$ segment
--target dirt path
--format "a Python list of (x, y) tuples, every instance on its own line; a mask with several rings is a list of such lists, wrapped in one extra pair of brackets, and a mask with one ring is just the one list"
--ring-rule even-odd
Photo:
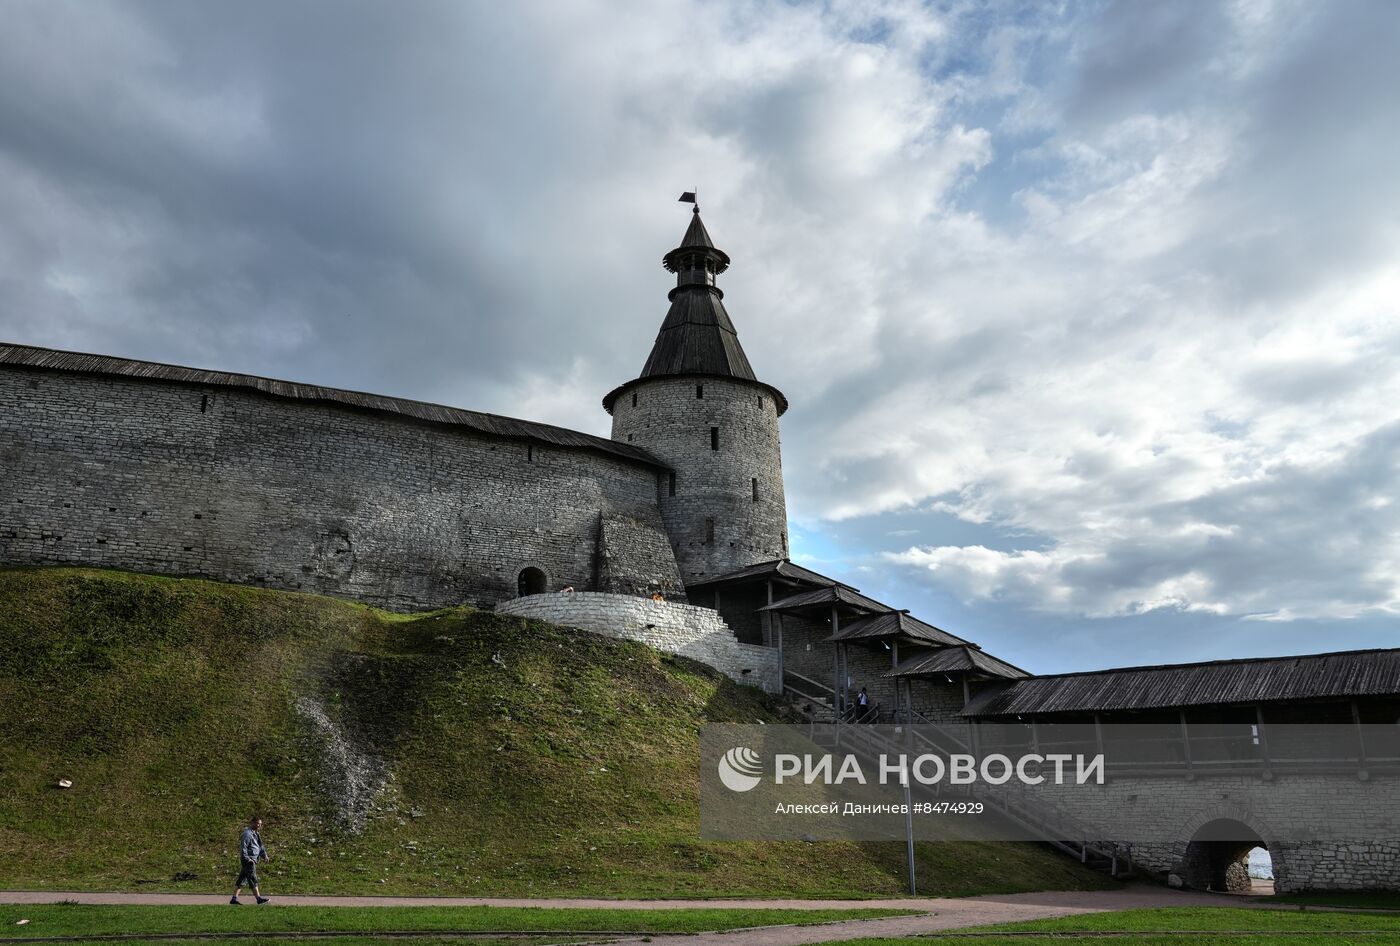
[[(1115, 890), (1097, 891), (1056, 891), (961, 898), (818, 899), (650, 899), (418, 897), (369, 896), (275, 896), (275, 906), (336, 906), (359, 907), (425, 906), (485, 906), (500, 907), (653, 909), (908, 909), (928, 912), (1003, 911), (1011, 915), (1023, 910), (1063, 910), (1065, 914), (1164, 906), (1246, 906), (1256, 901), (1245, 898), (1177, 891), (1140, 884)], [(228, 893), (200, 894), (134, 892), (0, 891), (0, 904), (39, 904), (65, 902), (104, 905), (214, 905), (227, 903)]]
[[(1140, 908), (1200, 906), (1258, 906), (1258, 901), (1198, 893), (1188, 893), (1154, 887), (1136, 886), (1118, 890), (999, 895), (970, 898), (879, 901), (879, 905), (916, 907), (928, 912), (913, 916), (851, 921), (805, 927), (787, 926), (737, 932), (703, 934), (681, 937), (655, 937), (650, 942), (655, 946), (797, 946), (871, 937), (900, 937), (986, 925)], [(618, 940), (619, 944), (637, 942), (641, 940)]]

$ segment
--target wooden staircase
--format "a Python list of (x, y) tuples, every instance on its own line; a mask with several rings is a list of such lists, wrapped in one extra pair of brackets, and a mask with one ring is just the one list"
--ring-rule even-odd
[(835, 723), (837, 719), (832, 688), (817, 681), (786, 669), (783, 674), (783, 693), (806, 719), (815, 723)]

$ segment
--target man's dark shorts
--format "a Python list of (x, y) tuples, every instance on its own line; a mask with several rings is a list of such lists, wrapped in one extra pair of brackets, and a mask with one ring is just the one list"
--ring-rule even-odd
[(259, 880), (256, 871), (256, 861), (241, 860), (241, 868), (235, 886), (259, 886)]

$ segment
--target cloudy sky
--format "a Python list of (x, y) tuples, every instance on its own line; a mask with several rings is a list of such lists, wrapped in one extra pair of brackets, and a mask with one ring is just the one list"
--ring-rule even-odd
[(676, 194), (698, 186), (711, 235), (733, 258), (725, 298), (756, 371), (791, 397), (783, 440), (795, 557), (1037, 671), (1400, 644), (1400, 107), (1400, 4), (1388, 2), (1011, 3), (427, 2), (114, 3), (6, 0), (0, 40), (0, 339), (235, 370), (443, 402), (607, 433), (600, 395), (639, 371), (664, 312), (670, 279), (658, 263), (688, 222)]

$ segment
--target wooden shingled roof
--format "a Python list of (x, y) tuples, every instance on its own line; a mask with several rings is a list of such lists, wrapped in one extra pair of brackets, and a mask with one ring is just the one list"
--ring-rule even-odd
[(825, 604), (843, 604), (873, 612), (887, 612), (895, 610), (883, 604), (865, 596), (850, 587), (839, 585), (833, 585), (797, 593), (758, 610), (763, 611), (781, 611)]
[(854, 619), (841, 625), (837, 633), (828, 638), (828, 642), (904, 637), (943, 647), (954, 647), (967, 644), (968, 642), (936, 627), (920, 620), (903, 611), (892, 611)]
[(400, 415), (416, 420), (467, 428), (479, 433), (500, 437), (525, 439), (557, 446), (601, 453), (627, 461), (665, 469), (669, 467), (644, 450), (631, 445), (556, 426), (411, 400), (228, 372), (206, 370), (116, 357), (0, 343), (0, 364), (32, 368), (257, 391), (274, 397), (328, 403)]
[(1000, 689), (980, 694), (969, 703), (962, 715), (984, 717), (1055, 713), (1172, 708), (1205, 705), (1249, 704), (1289, 700), (1337, 699), (1370, 696), (1400, 696), (1400, 649), (1388, 649), (1138, 667), (1027, 678)]
[(737, 333), (718, 293), (710, 287), (688, 287), (675, 294), (650, 354), (639, 377), (694, 374), (715, 375), (756, 382), (757, 378), (739, 342)]
[(713, 251), (723, 265), (727, 265), (729, 261), (728, 256), (716, 248), (702, 220), (697, 206), (692, 212), (692, 217), (679, 247), (669, 252), (662, 263), (671, 269), (671, 260), (678, 250), (697, 248), (705, 248)]
[(698, 587), (715, 584), (730, 583), (771, 578), (780, 578), (822, 586), (837, 585), (842, 583), (821, 574), (797, 565), (786, 558), (759, 563), (718, 576), (691, 583), (688, 587)]
[(966, 646), (948, 647), (922, 653), (903, 661), (884, 677), (916, 677), (943, 674), (972, 672), (1010, 679), (1024, 678), (1028, 676), (1026, 671), (983, 652), (974, 645)]

